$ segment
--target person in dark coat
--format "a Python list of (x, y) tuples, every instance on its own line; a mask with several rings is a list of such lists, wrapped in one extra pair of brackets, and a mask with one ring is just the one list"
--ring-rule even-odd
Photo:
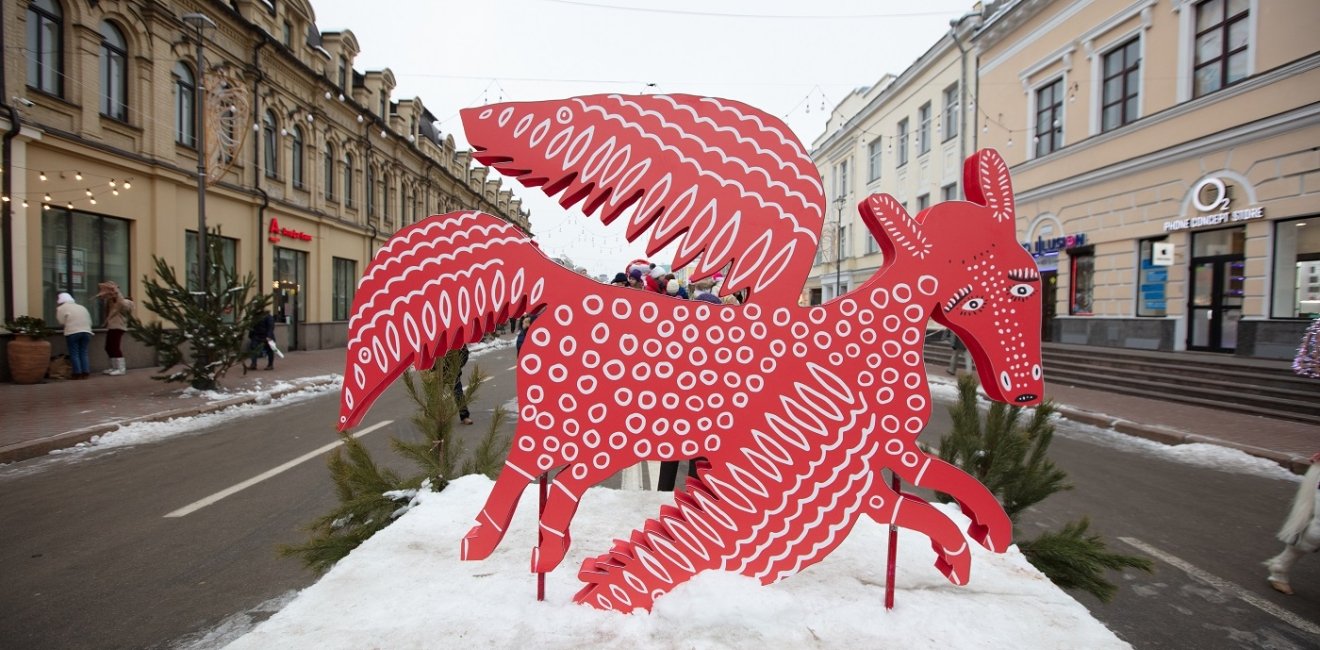
[(460, 350), (460, 367), (456, 379), (454, 387), (454, 394), (455, 402), (459, 409), (459, 417), (461, 422), (466, 425), (472, 425), (473, 421), (470, 416), (470, 412), (465, 401), (464, 388), (462, 382), (462, 369), (466, 364), (470, 356), (470, 351), (465, 344)]
[(273, 369), (275, 353), (269, 344), (274, 340), (275, 326), (273, 317), (269, 311), (265, 311), (262, 317), (255, 321), (249, 332), (249, 346), (248, 351), (251, 361), (249, 369), (255, 370), (257, 366), (257, 360), (264, 353), (267, 358), (266, 370)]

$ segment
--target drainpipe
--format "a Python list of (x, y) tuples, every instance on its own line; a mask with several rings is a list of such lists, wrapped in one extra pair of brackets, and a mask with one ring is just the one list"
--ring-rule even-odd
[(260, 290), (264, 292), (264, 254), (265, 242), (263, 238), (265, 236), (264, 215), (269, 205), (269, 198), (267, 192), (258, 186), (255, 190), (262, 198), (262, 203), (259, 207), (257, 215), (257, 285)]
[[(968, 51), (958, 37), (958, 30), (963, 21), (969, 18), (983, 16), (981, 11), (966, 14), (959, 18), (950, 21), (951, 30), (950, 34), (960, 52), (960, 93), (964, 100), (967, 98), (967, 63)], [(960, 104), (959, 119), (960, 160), (966, 159), (968, 152), (965, 146), (967, 130), (966, 106), (964, 102)], [(972, 103), (979, 108), (979, 82), (972, 98)], [(972, 152), (976, 151), (977, 135), (974, 130), (972, 134)]]

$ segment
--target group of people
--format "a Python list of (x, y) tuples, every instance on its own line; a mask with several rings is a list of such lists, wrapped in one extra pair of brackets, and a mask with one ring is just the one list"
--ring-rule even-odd
[[(71, 380), (87, 380), (90, 376), (89, 348), (93, 332), (93, 320), (88, 309), (82, 305), (68, 292), (60, 292), (57, 297), (56, 319), (63, 329), (71, 367)], [(117, 283), (108, 281), (98, 284), (97, 299), (103, 301), (105, 315), (101, 324), (106, 331), (106, 350), (111, 366), (102, 373), (113, 376), (125, 375), (126, 363), (122, 348), (122, 340), (128, 326), (128, 319), (134, 308), (134, 303), (123, 295)]]
[(645, 290), (685, 300), (697, 300), (717, 304), (737, 305), (742, 303), (747, 295), (745, 291), (720, 297), (718, 279), (705, 279), (685, 285), (672, 273), (667, 272), (652, 263), (631, 265), (626, 272), (618, 272), (609, 285)]

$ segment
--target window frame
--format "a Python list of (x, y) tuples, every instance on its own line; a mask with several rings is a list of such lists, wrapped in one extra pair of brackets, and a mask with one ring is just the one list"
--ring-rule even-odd
[(279, 179), (279, 156), (278, 123), (272, 110), (268, 109), (264, 112), (262, 125), (263, 173), (266, 178)]
[[(58, 0), (32, 0), (28, 4), (25, 40), (26, 56), (27, 87), (37, 91), (57, 97), (64, 98), (64, 21), (63, 8)], [(54, 47), (45, 47), (43, 36), (54, 33)]]
[(333, 256), (332, 261), (332, 295), (331, 299), (332, 311), (332, 321), (346, 321), (350, 319), (352, 311), (352, 304), (354, 299), (358, 276), (357, 267), (357, 260)]
[(173, 70), (175, 98), (174, 104), (175, 118), (175, 143), (195, 150), (198, 146), (198, 133), (196, 121), (196, 103), (199, 99), (195, 72), (187, 62), (177, 60)]
[(353, 164), (354, 158), (352, 154), (346, 149), (343, 162), (344, 166), (343, 189), (344, 207), (351, 209), (355, 209), (354, 198), (355, 200), (354, 168)]
[[(1171, 266), (1155, 267), (1151, 261), (1153, 254), (1153, 244), (1170, 241), (1168, 234), (1145, 238), (1137, 240), (1137, 281), (1135, 287), (1135, 296), (1134, 315), (1139, 318), (1164, 318), (1168, 316), (1168, 270)], [(1145, 302), (1149, 290), (1147, 286), (1152, 286), (1157, 283), (1162, 285), (1160, 293), (1163, 298), (1165, 305), (1161, 313), (1147, 313)], [(1164, 269), (1163, 280), (1154, 279), (1155, 271)]]
[[(1296, 265), (1301, 262), (1315, 262), (1320, 264), (1320, 252), (1298, 254), (1296, 238), (1291, 239), (1292, 250), (1290, 256), (1281, 255), (1280, 248), (1286, 238), (1281, 235), (1284, 228), (1292, 228), (1294, 236), (1301, 222), (1307, 228), (1320, 229), (1320, 214), (1312, 214), (1274, 221), (1271, 236), (1271, 254), (1274, 266), (1270, 269), (1270, 303), (1269, 318), (1276, 320), (1311, 320), (1310, 312), (1300, 312), (1301, 297), (1297, 294), (1302, 290), (1296, 287), (1299, 279)], [(1290, 315), (1279, 315), (1283, 306), (1278, 293), (1280, 289), (1292, 289)], [(1286, 283), (1281, 280), (1281, 269), (1285, 262), (1292, 267), (1292, 280)]]
[[(1250, 77), (1252, 72), (1251, 47), (1254, 39), (1252, 1), (1245, 2), (1245, 8), (1232, 16), (1228, 15), (1229, 0), (1201, 0), (1192, 7), (1190, 40), (1191, 44), (1191, 98), (1198, 98), (1208, 95), (1236, 84)], [(1199, 50), (1196, 42), (1215, 31), (1219, 31), (1220, 47), (1216, 56), (1206, 61), (1198, 62)], [(1217, 22), (1203, 30), (1199, 28), (1202, 9), (1213, 2), (1219, 2), (1221, 9)], [(1217, 86), (1206, 90), (1200, 89), (1198, 81), (1198, 72), (1213, 65), (1218, 65)], [(1229, 50), (1229, 33), (1232, 26), (1244, 21), (1247, 32), (1246, 44), (1238, 48)], [(1229, 80), (1229, 59), (1238, 54), (1246, 58), (1245, 72), (1237, 79)]]
[(882, 173), (882, 166), (883, 162), (882, 157), (883, 146), (882, 137), (875, 137), (868, 145), (868, 182), (874, 182), (880, 180)]
[(291, 143), (291, 163), (290, 172), (293, 185), (298, 189), (307, 189), (305, 175), (305, 163), (306, 145), (302, 129), (299, 125), (294, 124), (289, 132)]
[(931, 102), (927, 101), (918, 108), (918, 135), (917, 139), (918, 149), (918, 156), (928, 154), (931, 148), (931, 131), (933, 107)]
[[(109, 20), (103, 20), (100, 27), (101, 41), (98, 61), (101, 85), (100, 90), (100, 115), (122, 122), (127, 122), (128, 118), (127, 100), (128, 66), (128, 55), (127, 40), (122, 29)], [(118, 39), (118, 43), (109, 42), (108, 35)], [(118, 83), (115, 82), (113, 72), (118, 71)]]
[[(1069, 315), (1088, 316), (1094, 315), (1095, 276), (1096, 272), (1095, 262), (1096, 258), (1094, 247), (1088, 246), (1068, 250), (1069, 260)], [(1086, 301), (1084, 306), (1078, 303), (1079, 288), (1085, 293)], [(1084, 271), (1086, 282), (1079, 281)], [(1082, 260), (1090, 260), (1085, 265)]]
[[(1111, 131), (1135, 121), (1141, 117), (1142, 81), (1142, 72), (1144, 56), (1141, 36), (1136, 35), (1107, 50), (1100, 58), (1100, 120), (1101, 132)], [(1109, 74), (1109, 62), (1113, 56), (1122, 56), (1123, 60), (1120, 68), (1115, 75)], [(1120, 79), (1120, 93), (1116, 100), (1109, 93), (1109, 82), (1113, 79)], [(1119, 108), (1118, 122), (1110, 125), (1107, 121), (1108, 109), (1113, 105)], [(1136, 86), (1133, 94), (1128, 94), (1130, 77), (1135, 76), (1135, 80), (1131, 85)], [(1135, 52), (1135, 63), (1126, 58), (1130, 50)], [(1128, 108), (1129, 99), (1134, 103), (1130, 115)]]
[(961, 108), (961, 90), (960, 83), (956, 82), (943, 91), (944, 102), (942, 131), (943, 135), (942, 142), (946, 142), (958, 136), (960, 128), (959, 123)]
[[(1063, 90), (1065, 80), (1063, 76), (1057, 76), (1033, 88), (1032, 97), (1033, 101), (1032, 120), (1032, 148), (1033, 158), (1043, 157), (1058, 151), (1064, 147), (1063, 136), (1065, 121)], [(1048, 122), (1052, 128), (1047, 132), (1042, 132), (1041, 127), (1042, 121), (1041, 117), (1046, 111), (1050, 112), (1051, 118)], [(1047, 90), (1052, 91), (1053, 97), (1052, 103), (1047, 107), (1042, 107), (1042, 95)], [(1043, 142), (1053, 142), (1046, 151), (1042, 151)], [(1057, 126), (1052, 126), (1055, 121), (1059, 122)], [(1044, 136), (1050, 136), (1048, 141)]]
[(896, 167), (901, 168), (907, 165), (909, 161), (909, 157), (907, 148), (908, 144), (909, 130), (909, 118), (905, 117), (897, 123), (896, 146), (898, 150), (896, 160)]
[(335, 178), (335, 145), (327, 140), (324, 151), (323, 162), (323, 195), (326, 201), (332, 202), (336, 202), (334, 190)]
[[(59, 291), (69, 292), (92, 312), (97, 324), (104, 318), (95, 296), (97, 282), (104, 280), (117, 281), (122, 287), (132, 287), (136, 276), (133, 270), (133, 237), (134, 225), (132, 221), (112, 216), (51, 206), (49, 210), (43, 211), (39, 229), (43, 304), (43, 318), (54, 323), (55, 297)], [(74, 267), (78, 262), (76, 232), (80, 220), (86, 220), (95, 232), (96, 248), (82, 248), (82, 288), (77, 287), (75, 280), (79, 277)], [(123, 249), (118, 251), (108, 250), (112, 245), (119, 242), (119, 237), (107, 236), (106, 225), (112, 223), (122, 232)], [(63, 237), (57, 241), (48, 227), (51, 220), (61, 220)], [(61, 249), (65, 250), (62, 267), (58, 265)], [(122, 260), (106, 260), (114, 255), (120, 255)], [(53, 272), (54, 278), (46, 275)]]
[(849, 169), (850, 157), (846, 157), (835, 163), (834, 168), (834, 199), (846, 198), (851, 193), (849, 173)]
[(941, 187), (941, 201), (954, 201), (959, 200), (957, 191), (958, 187), (958, 182), (952, 182)]

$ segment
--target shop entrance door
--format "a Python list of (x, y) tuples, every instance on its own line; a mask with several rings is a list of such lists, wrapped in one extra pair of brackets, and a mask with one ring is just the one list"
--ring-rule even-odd
[(1052, 324), (1057, 312), (1057, 270), (1041, 271), (1042, 301), (1042, 328), (1041, 337), (1042, 341), (1052, 341)]
[[(1194, 253), (1203, 253), (1191, 259), (1188, 349), (1213, 352), (1231, 352), (1235, 351), (1238, 323), (1242, 315), (1245, 278), (1245, 260), (1242, 250), (1244, 232), (1241, 228), (1195, 234)], [(1204, 255), (1216, 252), (1222, 253), (1217, 255)]]

